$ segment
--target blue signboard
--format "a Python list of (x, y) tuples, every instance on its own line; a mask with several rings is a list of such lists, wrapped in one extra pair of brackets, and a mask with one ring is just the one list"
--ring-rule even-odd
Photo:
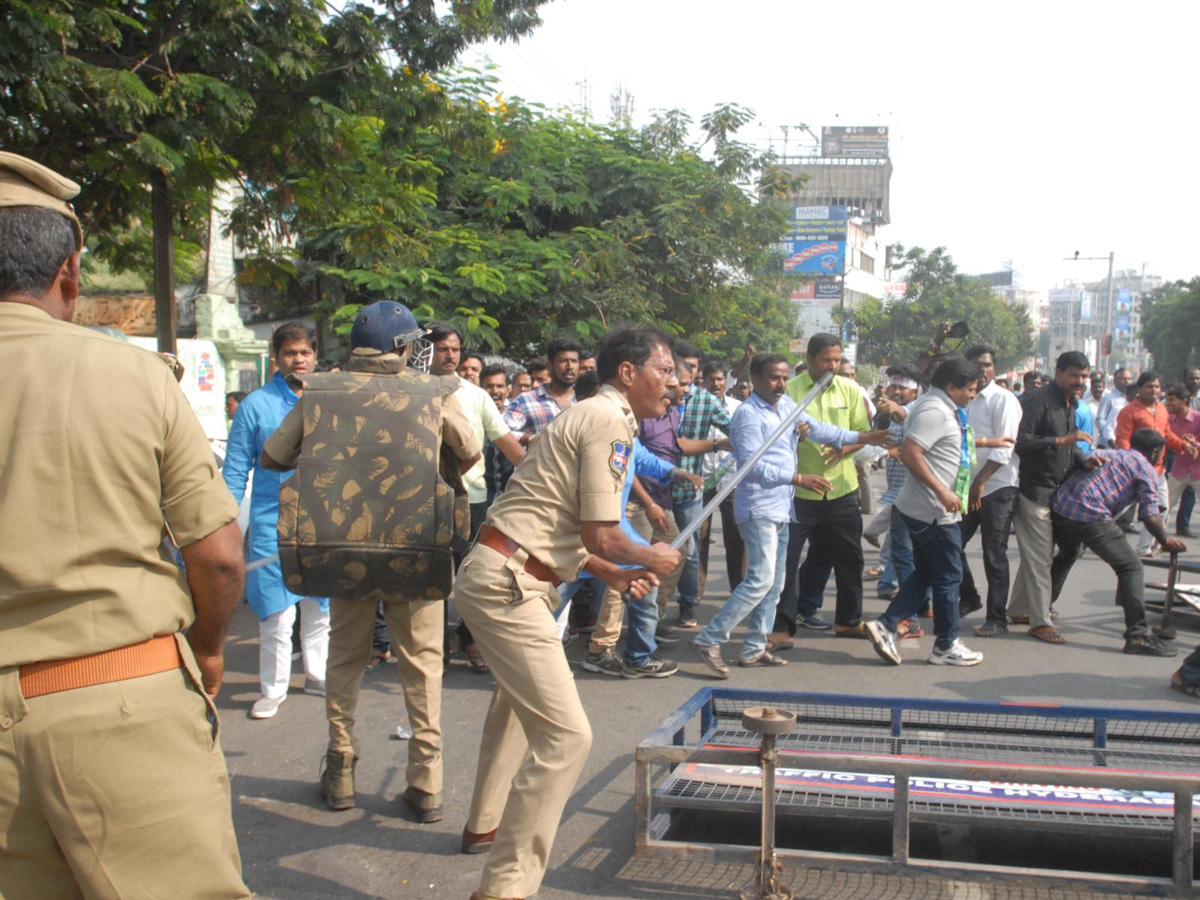
[(829, 275), (838, 275), (844, 273), (845, 265), (846, 242), (842, 240), (803, 240), (785, 242), (785, 247), (784, 271)]
[(1124, 313), (1127, 314), (1131, 312), (1131, 307), (1132, 303), (1131, 296), (1131, 290), (1128, 288), (1119, 288), (1118, 293), (1116, 310), (1118, 314)]
[(1115, 323), (1115, 336), (1118, 341), (1125, 341), (1129, 340), (1131, 327), (1129, 312), (1121, 313), (1116, 314)]
[(806, 207), (793, 207), (790, 231), (786, 239), (794, 241), (817, 241), (836, 240), (845, 241), (847, 232), (848, 212), (847, 206), (808, 206)]

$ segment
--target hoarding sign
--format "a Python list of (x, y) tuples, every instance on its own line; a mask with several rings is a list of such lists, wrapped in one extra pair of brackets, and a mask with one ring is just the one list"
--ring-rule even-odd
[(888, 126), (849, 127), (837, 126), (825, 126), (822, 130), (822, 157), (845, 158), (865, 158), (888, 159)]
[(846, 241), (833, 241), (801, 240), (784, 242), (785, 251), (784, 270), (788, 272), (795, 272), (830, 275), (843, 273), (845, 266)]
[(1128, 341), (1130, 338), (1131, 325), (1130, 320), (1130, 314), (1127, 312), (1124, 313), (1118, 312), (1115, 318), (1115, 336), (1117, 341)]
[(788, 238), (793, 241), (800, 240), (845, 240), (847, 232), (848, 211), (846, 206), (810, 206), (806, 207), (793, 207), (792, 225)]
[(841, 301), (843, 294), (843, 284), (839, 279), (825, 277), (827, 278), (819, 278), (814, 281), (814, 295), (816, 299), (828, 301)]
[(1131, 312), (1132, 300), (1130, 288), (1120, 288), (1118, 291), (1116, 310), (1118, 314), (1125, 313), (1127, 314)]
[(1080, 323), (1091, 323), (1093, 316), (1093, 295), (1084, 291), (1080, 296), (1079, 319)]

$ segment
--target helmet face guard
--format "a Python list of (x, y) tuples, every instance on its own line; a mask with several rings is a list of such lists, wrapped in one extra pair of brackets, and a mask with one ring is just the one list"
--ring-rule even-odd
[[(409, 346), (409, 367), (423, 373), (429, 373), (432, 362), (434, 347), (433, 343), (424, 337), (429, 332), (424, 329), (408, 342)], [(397, 338), (398, 343), (401, 338)]]

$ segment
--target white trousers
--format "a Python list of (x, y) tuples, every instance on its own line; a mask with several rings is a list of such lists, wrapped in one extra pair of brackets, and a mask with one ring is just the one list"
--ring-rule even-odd
[(309, 679), (325, 681), (329, 642), (330, 616), (328, 611), (322, 610), (319, 601), (305, 597), (297, 603), (260, 621), (260, 682), (262, 695), (276, 700), (287, 694), (292, 666), (292, 632), (297, 612), (301, 607), (301, 649), (304, 672)]

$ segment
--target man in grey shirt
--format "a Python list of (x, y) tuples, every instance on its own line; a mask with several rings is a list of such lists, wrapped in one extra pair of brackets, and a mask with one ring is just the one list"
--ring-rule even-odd
[(912, 539), (915, 566), (884, 614), (876, 621), (866, 623), (867, 634), (879, 656), (894, 664), (901, 664), (896, 632), (899, 623), (918, 613), (928, 590), (932, 589), (936, 644), (927, 661), (936, 665), (974, 666), (982, 660), (982, 654), (967, 648), (959, 639), (958, 593), (962, 575), (960, 519), (967, 503), (973, 447), (965, 409), (976, 394), (981, 371), (977, 364), (956, 356), (943, 361), (932, 377), (932, 389), (914, 403), (906, 419), (900, 458), (910, 473), (896, 498), (894, 508), (902, 517)]

